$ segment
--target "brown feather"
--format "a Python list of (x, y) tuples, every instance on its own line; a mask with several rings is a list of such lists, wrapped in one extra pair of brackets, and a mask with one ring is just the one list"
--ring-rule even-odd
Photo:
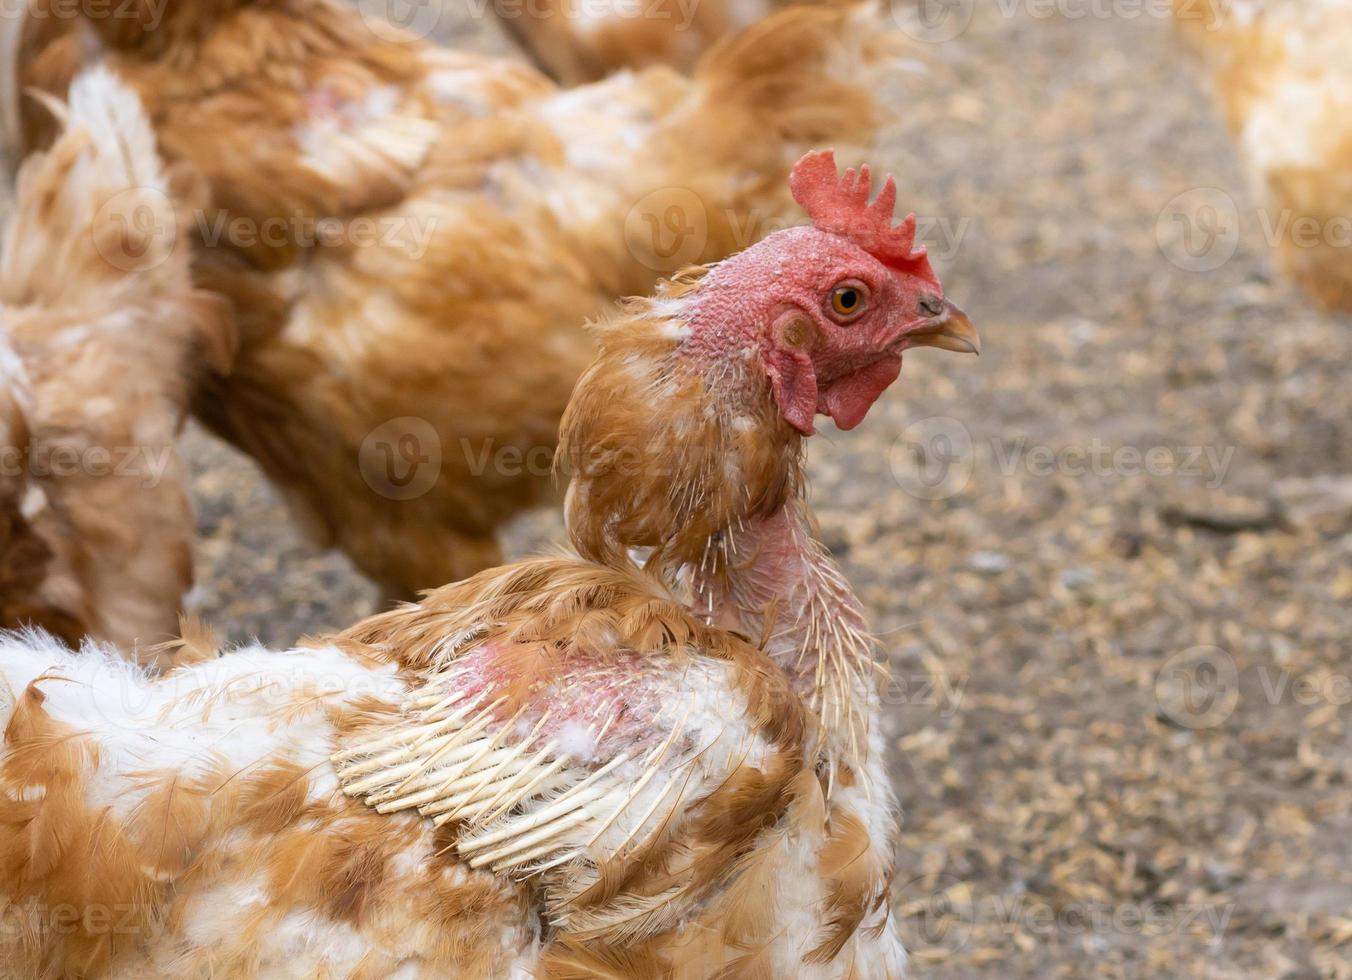
[[(788, 168), (811, 145), (866, 143), (882, 121), (875, 81), (896, 61), (875, 14), (849, 9), (788, 9), (706, 53), (691, 80), (657, 69), (567, 94), (528, 68), (369, 29), (360, 12), (337, 0), (289, 0), (285, 3), (187, 0), (171, 5), (158, 30), (139, 17), (92, 25), (108, 49), (105, 60), (143, 96), (165, 156), (208, 191), (207, 203), (183, 202), (193, 222), (195, 281), (230, 302), (241, 341), (232, 371), (201, 386), (194, 407), (207, 424), (257, 460), (317, 539), (342, 548), (393, 595), (409, 595), (494, 565), (501, 558), (494, 532), (516, 513), (554, 497), (549, 463), (566, 403), (594, 348), (580, 325), (622, 296), (645, 292), (672, 266), (656, 250), (644, 220), (680, 206), (698, 225), (688, 261), (709, 263), (798, 217), (785, 189)], [(77, 22), (36, 14), (21, 25), (24, 85), (60, 95), (81, 63)], [(379, 244), (317, 244), (304, 234), (261, 232), (294, 219), (307, 229), (322, 220), (374, 222), (393, 236)], [(31, 146), (46, 115), (26, 101)], [(656, 525), (637, 521), (632, 536), (654, 538)], [(600, 171), (569, 162), (579, 156), (607, 161)], [(789, 488), (766, 484), (766, 505)], [(427, 232), (418, 249), (408, 239), (414, 230)], [(416, 469), (418, 484), (393, 485)]]
[(74, 118), (50, 150), (27, 159), (19, 173), (15, 209), (0, 263), (0, 296), (7, 328), (2, 342), (13, 365), (0, 380), (0, 442), (12, 457), (0, 487), (0, 626), (42, 626), (75, 646), (86, 636), (109, 640), (130, 651), (138, 640), (150, 644), (174, 635), (182, 596), (191, 583), (191, 548), (196, 528), (182, 468), (173, 451), (201, 352), (229, 348), (231, 333), (220, 299), (197, 290), (190, 283), (187, 250), (174, 248), (180, 217), (156, 185), (164, 179), (148, 132), (129, 119), (130, 92), (114, 98), (108, 82), (91, 87), (103, 100), (92, 113), (118, 106), (119, 120)]

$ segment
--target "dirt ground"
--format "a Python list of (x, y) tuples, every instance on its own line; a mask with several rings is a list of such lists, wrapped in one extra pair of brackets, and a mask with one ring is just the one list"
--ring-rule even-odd
[[(902, 119), (876, 160), (899, 174), (903, 198), (923, 216), (942, 280), (981, 326), (986, 351), (977, 363), (930, 351), (910, 357), (901, 383), (855, 435), (825, 434), (811, 448), (814, 499), (827, 536), (868, 605), (892, 666), (887, 723), (895, 739), (895, 785), (905, 812), (896, 897), (917, 977), (1352, 977), (1352, 657), (1352, 399), (1350, 327), (1315, 313), (1272, 272), (1253, 197), (1200, 80), (1154, 4), (979, 2), (964, 32), (928, 50), (935, 62), (925, 95), (898, 104)], [(195, 430), (189, 436), (202, 533), (195, 610), (235, 638), (287, 643), (304, 633), (346, 625), (375, 608), (375, 594), (340, 557), (308, 548), (251, 466)], [(512, 531), (513, 556), (558, 540), (558, 518), (541, 514)], [(441, 32), (480, 47), (506, 49), (492, 29), (466, 14), (447, 19)], [(1232, 201), (1244, 229), (1237, 243), (1215, 234), (1214, 201)], [(974, 4), (950, 4), (963, 19)]]

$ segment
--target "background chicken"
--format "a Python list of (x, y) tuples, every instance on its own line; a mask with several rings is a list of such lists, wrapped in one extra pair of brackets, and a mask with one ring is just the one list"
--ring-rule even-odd
[(180, 244), (170, 185), (155, 153), (154, 138), (132, 92), (98, 71), (72, 89), (69, 109), (54, 104), (45, 108), (63, 121), (64, 133), (49, 151), (30, 157), (19, 175), (16, 204), (0, 261), (3, 327), (0, 331), (0, 426), (4, 454), (0, 493), (0, 624), (11, 628), (34, 623), (77, 645), (86, 634), (129, 648), (138, 641), (159, 642), (176, 634), (179, 605), (191, 582), (194, 521), (173, 439), (186, 411), (189, 364), (205, 355), (223, 365), (228, 359), (226, 322), (219, 302), (189, 285), (188, 249)]
[[(792, 160), (810, 143), (867, 140), (880, 120), (871, 86), (892, 45), (867, 12), (802, 8), (785, 12), (709, 52), (690, 80), (661, 68), (566, 92), (520, 64), (440, 49), (330, 0), (176, 4), (156, 16), (90, 20), (109, 67), (142, 95), (167, 158), (193, 166), (211, 189), (211, 206), (197, 215), (196, 281), (234, 303), (243, 348), (232, 372), (202, 392), (197, 409), (210, 426), (257, 459), (323, 542), (337, 544), (389, 591), (403, 594), (464, 576), (498, 560), (497, 525), (551, 491), (549, 460), (567, 395), (591, 352), (579, 323), (616, 296), (646, 291), (658, 274), (725, 254), (789, 220), (783, 181)], [(61, 19), (35, 15), (21, 41), (28, 83), (59, 92), (91, 40)], [(41, 139), (29, 112), (29, 137)]]
[(662, 64), (688, 71), (714, 42), (761, 20), (783, 4), (767, 0), (618, 0), (607, 9), (587, 0), (544, 0), (515, 6), (509, 0), (493, 4), (503, 27), (518, 40), (542, 69), (565, 85), (597, 80), (615, 71)]
[(1352, 310), (1352, 266), (1347, 257), (1352, 238), (1352, 70), (1344, 54), (1352, 42), (1352, 9), (1338, 0), (1255, 0), (1219, 5), (1188, 0), (1175, 0), (1176, 16), (1184, 34), (1204, 57), (1225, 114), (1252, 176), (1269, 205), (1267, 219), (1281, 268), (1327, 309)]
[[(783, 231), (702, 274), (633, 304), (603, 328), (600, 358), (579, 384), (567, 424), (574, 496), (593, 499), (592, 520), (571, 529), (580, 550), (609, 560), (539, 559), (493, 570), (289, 654), (249, 648), (181, 667), (156, 681), (93, 648), (71, 655), (37, 635), (0, 638), (0, 785), (0, 895), (10, 927), (0, 939), (0, 963), (17, 975), (389, 975), (477, 977), (686, 976), (743, 975), (900, 978), (905, 963), (888, 902), (896, 812), (886, 777), (877, 680), (860, 604), (819, 542), (803, 496), (802, 441), (820, 412), (852, 428), (898, 375), (903, 352), (923, 345), (975, 350), (975, 335), (914, 245), (914, 222), (892, 228), (893, 186), (870, 207), (868, 174), (837, 176), (830, 154), (814, 154), (795, 170), (794, 190), (815, 227)], [(694, 596), (630, 565), (627, 547), (652, 544)], [(117, 930), (100, 926), (95, 909), (117, 910)]]

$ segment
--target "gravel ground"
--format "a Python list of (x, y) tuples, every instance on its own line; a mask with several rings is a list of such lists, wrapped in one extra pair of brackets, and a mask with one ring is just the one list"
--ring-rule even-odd
[[(922, 351), (861, 431), (817, 439), (812, 451), (815, 501), (827, 536), (869, 606), (893, 667), (887, 722), (894, 734), (896, 787), (906, 813), (896, 900), (919, 977), (1352, 977), (1352, 753), (1349, 749), (1352, 608), (1352, 387), (1343, 379), (1352, 348), (1348, 326), (1313, 312), (1271, 270), (1253, 198), (1200, 82), (1163, 19), (1106, 16), (1110, 3), (983, 2), (963, 34), (935, 47), (934, 95), (901, 106), (904, 117), (878, 161), (900, 174), (904, 198), (926, 218), (939, 274), (980, 325), (987, 350), (978, 363)], [(187, 439), (202, 519), (196, 611), (233, 637), (288, 643), (302, 634), (346, 625), (375, 608), (375, 594), (340, 557), (309, 549), (248, 463), (194, 430)], [(538, 515), (511, 532), (513, 555), (535, 551), (560, 534), (556, 516)], [(1207, 239), (1212, 201), (1233, 201), (1245, 229), (1239, 241)], [(442, 24), (457, 40), (502, 49), (492, 28), (464, 17)]]

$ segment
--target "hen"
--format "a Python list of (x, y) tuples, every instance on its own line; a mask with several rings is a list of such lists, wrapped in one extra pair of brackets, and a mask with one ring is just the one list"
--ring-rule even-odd
[(593, 0), (533, 0), (529, 3), (499, 0), (493, 5), (500, 22), (542, 68), (561, 83), (573, 85), (598, 80), (616, 71), (662, 65), (688, 71), (715, 42), (762, 19), (782, 5), (776, 0), (619, 0), (606, 4)]
[(1352, 310), (1352, 263), (1348, 263), (1348, 248), (1352, 243), (1352, 172), (1352, 72), (1344, 55), (1352, 41), (1352, 10), (1343, 0), (1245, 0), (1241, 3), (1216, 5), (1198, 0), (1175, 0), (1175, 13), (1184, 34), (1201, 53), (1211, 71), (1228, 123), (1238, 138), (1242, 155), (1269, 204), (1265, 217), (1282, 269), (1326, 309)]
[[(619, 296), (647, 292), (659, 275), (742, 248), (790, 219), (783, 184), (790, 164), (808, 143), (869, 139), (880, 118), (870, 87), (893, 45), (866, 10), (789, 10), (709, 52), (690, 80), (661, 68), (566, 92), (520, 64), (438, 48), (335, 0), (202, 0), (159, 6), (143, 0), (140, 15), (89, 20), (89, 40), (55, 16), (31, 16), (20, 44), (28, 84), (59, 92), (91, 42), (105, 48), (107, 64), (143, 96), (165, 155), (196, 168), (212, 189), (212, 206), (196, 215), (196, 280), (234, 303), (243, 347), (232, 372), (204, 391), (196, 406), (210, 426), (257, 459), (323, 542), (338, 545), (393, 595), (462, 578), (500, 560), (495, 528), (553, 492), (549, 463), (568, 394), (594, 351), (579, 324)], [(30, 135), (41, 117), (27, 112)]]
[[(581, 381), (564, 424), (573, 539), (584, 557), (544, 558), (488, 572), (290, 653), (244, 648), (152, 679), (93, 646), (73, 655), (32, 634), (0, 641), (0, 672), (9, 687), (0, 782), (0, 893), (7, 902), (0, 960), (13, 975), (217, 976), (900, 977), (905, 961), (888, 905), (895, 806), (886, 773), (875, 667), (860, 605), (814, 533), (804, 494), (801, 445), (821, 411), (852, 427), (899, 373), (902, 351), (925, 345), (975, 351), (977, 337), (912, 244), (914, 224), (891, 227), (892, 183), (870, 207), (867, 172), (837, 178), (831, 154), (814, 154), (795, 170), (794, 189), (815, 227), (786, 230), (709, 269), (679, 278), (602, 325), (599, 357)], [(635, 547), (654, 549), (644, 570), (627, 557)]]
[(87, 635), (130, 649), (139, 641), (158, 642), (177, 634), (177, 611), (191, 580), (194, 521), (173, 439), (186, 411), (189, 365), (204, 352), (228, 360), (226, 318), (218, 302), (190, 286), (187, 248), (175, 248), (178, 228), (151, 131), (132, 92), (97, 70), (72, 88), (69, 109), (53, 105), (65, 132), (49, 151), (31, 157), (19, 173), (16, 205), (0, 259), (0, 606), (0, 625), (12, 628), (33, 623), (76, 645)]

